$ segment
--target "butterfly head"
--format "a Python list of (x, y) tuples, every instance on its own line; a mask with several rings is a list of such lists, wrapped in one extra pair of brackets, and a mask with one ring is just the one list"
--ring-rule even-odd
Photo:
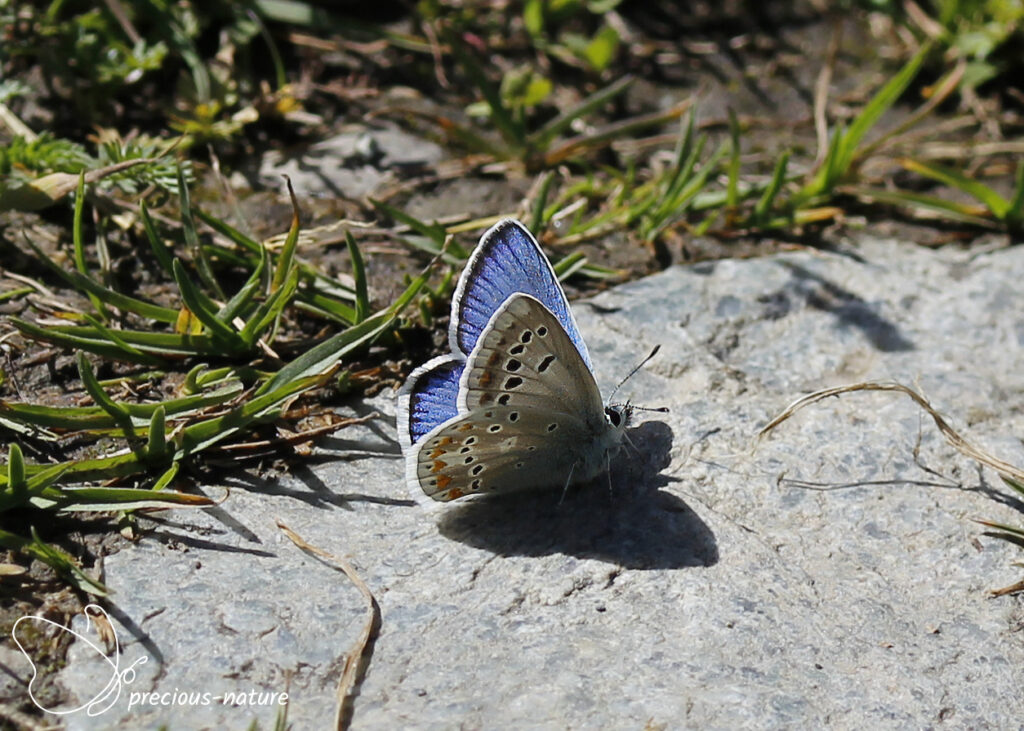
[(617, 432), (621, 432), (625, 430), (628, 425), (633, 413), (633, 406), (628, 402), (621, 404), (610, 404), (604, 407), (605, 417), (610, 428)]

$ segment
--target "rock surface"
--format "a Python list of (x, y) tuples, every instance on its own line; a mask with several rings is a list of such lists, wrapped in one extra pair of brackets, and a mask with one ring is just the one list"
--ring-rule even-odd
[[(174, 512), (144, 540), (105, 561), (124, 667), (146, 656), (109, 710), (92, 718), (83, 711), (64, 717), (69, 728), (245, 728), (254, 719), (271, 728), (277, 708), (248, 691), (288, 692), (294, 728), (327, 728), (333, 721), (341, 666), (366, 621), (364, 599), (346, 576), (295, 549), (274, 524), (279, 519), (322, 550), (349, 557), (378, 599), (383, 623), (354, 706), (354, 728), (541, 728), (932, 727), (1016, 727), (1024, 717), (1022, 600), (989, 597), (986, 590), (1018, 580), (1019, 549), (981, 536), (975, 517), (1022, 524), (1020, 505), (998, 500), (999, 479), (951, 450), (908, 398), (894, 394), (854, 393), (804, 409), (754, 449), (751, 438), (783, 406), (809, 390), (867, 379), (892, 379), (917, 387), (969, 437), (1014, 464), (1024, 464), (1024, 325), (1024, 249), (934, 251), (867, 237), (849, 250), (790, 254), (677, 268), (574, 305), (605, 392), (657, 342), (662, 353), (621, 392), (639, 404), (671, 407), (670, 414), (647, 414), (613, 467), (611, 494), (605, 480), (567, 495), (539, 493), (423, 509), (406, 486), (393, 426), (387, 419), (341, 432), (319, 449), (324, 459), (271, 482), (237, 475), (228, 502), (208, 513)], [(77, 641), (61, 679), (83, 703), (101, 690), (112, 673), (89, 646)], [(393, 415), (390, 397), (356, 406)], [(222, 703), (227, 692), (246, 695), (244, 706)]]
[(368, 129), (361, 127), (344, 132), (315, 144), (295, 155), (287, 156), (272, 151), (263, 157), (258, 174), (258, 182), (274, 191), (280, 189), (283, 174), (288, 176), (297, 192), (304, 196), (319, 196), (347, 198), (360, 198), (371, 194), (388, 184), (395, 183), (393, 172), (400, 170), (407, 172), (424, 171), (441, 160), (443, 153), (438, 145), (398, 129)]

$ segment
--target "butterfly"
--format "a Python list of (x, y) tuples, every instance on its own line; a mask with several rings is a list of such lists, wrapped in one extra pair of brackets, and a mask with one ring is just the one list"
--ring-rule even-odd
[(517, 220), (503, 219), (484, 234), (460, 276), (452, 302), (449, 335), (451, 354), (434, 358), (415, 370), (397, 394), (397, 425), (405, 459), (407, 487), (417, 487), (435, 501), (449, 501), (468, 495), (554, 487), (589, 481), (606, 469), (611, 455), (620, 448), (632, 410), (629, 404), (605, 406), (594, 376), (590, 357), (555, 271), (531, 233)]

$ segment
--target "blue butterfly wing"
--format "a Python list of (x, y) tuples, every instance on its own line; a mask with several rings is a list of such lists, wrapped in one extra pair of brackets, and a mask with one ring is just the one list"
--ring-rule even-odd
[(399, 434), (405, 448), (414, 444), (435, 427), (459, 414), (457, 405), (460, 379), (466, 362), (460, 357), (448, 355), (433, 359), (414, 371), (399, 392), (397, 406)]
[(524, 293), (532, 296), (545, 305), (557, 318), (589, 369), (593, 370), (588, 351), (579, 331), (565, 295), (549, 262), (533, 235), (518, 221), (506, 218), (486, 232), (471, 257), (459, 281), (453, 301), (449, 336), (453, 352), (470, 353), (490, 319), (512, 294)]

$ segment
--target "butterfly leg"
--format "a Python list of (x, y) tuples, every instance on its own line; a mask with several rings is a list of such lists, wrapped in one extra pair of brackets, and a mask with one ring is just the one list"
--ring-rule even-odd
[(610, 452), (606, 451), (605, 453), (606, 465), (606, 473), (608, 481), (609, 495), (611, 501), (614, 501), (613, 489), (611, 476), (610, 463)]
[(560, 499), (558, 504), (559, 508), (563, 503), (572, 480), (572, 476), (575, 469), (576, 464), (574, 463), (572, 465), (567, 479)]

